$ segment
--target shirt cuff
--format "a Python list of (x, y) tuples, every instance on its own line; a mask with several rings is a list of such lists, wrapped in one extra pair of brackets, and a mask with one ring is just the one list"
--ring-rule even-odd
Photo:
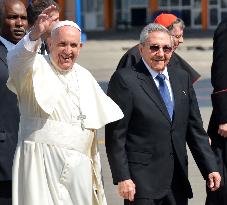
[(40, 38), (35, 41), (31, 41), (29, 37), (30, 31), (24, 38), (24, 45), (27, 50), (31, 52), (37, 52), (38, 48), (39, 50), (41, 46), (42, 41), (41, 43), (41, 38)]

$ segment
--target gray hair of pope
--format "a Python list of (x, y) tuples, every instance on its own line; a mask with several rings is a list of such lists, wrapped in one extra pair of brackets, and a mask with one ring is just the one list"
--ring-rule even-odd
[[(157, 31), (160, 31), (166, 33), (170, 36), (170, 38), (171, 40), (171, 36), (169, 30), (163, 26), (159, 24), (153, 23), (151, 23), (149, 24), (143, 28), (143, 29), (140, 34), (140, 43), (143, 44), (148, 38), (150, 33)], [(172, 44), (172, 41), (171, 42)]]

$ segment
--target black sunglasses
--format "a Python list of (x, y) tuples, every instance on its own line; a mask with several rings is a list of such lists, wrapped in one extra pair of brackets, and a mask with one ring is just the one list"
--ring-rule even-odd
[(162, 47), (158, 45), (150, 45), (149, 47), (152, 53), (153, 52), (158, 52), (160, 49), (161, 47), (163, 51), (165, 54), (169, 54), (172, 50), (172, 47), (168, 46), (164, 46)]

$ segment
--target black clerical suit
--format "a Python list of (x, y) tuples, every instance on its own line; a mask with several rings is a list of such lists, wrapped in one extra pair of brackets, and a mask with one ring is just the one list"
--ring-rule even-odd
[(6, 84), (8, 77), (8, 69), (6, 57), (7, 55), (7, 50), (0, 40), (0, 100), (0, 157), (0, 205), (6, 205), (11, 204), (11, 195), (12, 171), (13, 159), (16, 146), (17, 142), (18, 131), (19, 121), (19, 112), (17, 104), (17, 99), (16, 95), (7, 88)]
[(227, 42), (227, 20), (225, 20), (220, 23), (215, 31), (213, 40), (213, 61), (211, 69), (211, 80), (213, 88), (213, 92), (211, 96), (212, 101), (213, 109), (208, 128), (208, 135), (210, 136), (212, 143), (211, 145), (217, 159), (220, 173), (222, 177), (221, 186), (216, 192), (210, 192), (208, 189), (206, 205), (227, 205), (227, 138), (222, 137), (218, 133), (218, 129), (219, 125), (227, 123)]
[[(139, 53), (138, 45), (135, 46), (131, 48), (123, 55), (118, 64), (117, 69), (134, 66), (137, 62), (138, 63), (141, 58), (140, 51)], [(183, 59), (175, 52), (173, 52), (170, 62), (172, 64), (177, 65), (177, 67), (184, 70), (188, 72), (192, 81), (192, 83), (196, 82), (200, 77), (200, 74), (195, 70)]]
[[(195, 94), (190, 78), (187, 72), (170, 63), (168, 65), (168, 72), (174, 100), (174, 112), (172, 122), (169, 116), (163, 100), (155, 83), (151, 75), (141, 59), (138, 64), (131, 68), (120, 69), (115, 72), (111, 78), (108, 88), (108, 94), (120, 107), (124, 114), (124, 118), (116, 122), (106, 125), (105, 132), (106, 149), (114, 184), (127, 179), (132, 179), (136, 187), (135, 199), (158, 199), (164, 197), (171, 190), (178, 199), (181, 197), (180, 201), (177, 201), (177, 205), (182, 205), (187, 204), (187, 199), (193, 196), (190, 184), (188, 180), (188, 159), (186, 147), (186, 141), (204, 178), (207, 179), (209, 173), (217, 170), (215, 158), (208, 142), (208, 138), (202, 124), (202, 121)], [(126, 200), (124, 204), (129, 204)]]

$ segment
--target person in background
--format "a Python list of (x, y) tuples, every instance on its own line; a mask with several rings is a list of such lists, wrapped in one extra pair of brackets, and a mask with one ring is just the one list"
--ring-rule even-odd
[(17, 99), (16, 95), (7, 88), (6, 84), (8, 77), (8, 66), (6, 58), (8, 51), (14, 48), (15, 44), (23, 38), (25, 34), (28, 25), (27, 20), (27, 15), (25, 5), (19, 0), (0, 0), (0, 100), (0, 165), (0, 205), (11, 205), (12, 203), (11, 199), (12, 187), (12, 172), (13, 158), (17, 142), (18, 131), (19, 121), (19, 112), (17, 103)]
[[(153, 23), (157, 23), (162, 25), (168, 29), (169, 30), (174, 42), (173, 49), (175, 51), (182, 42), (183, 44), (183, 34), (185, 26), (183, 20), (179, 18), (172, 14), (167, 13), (163, 13), (156, 17), (156, 18)], [(135, 45), (135, 46), (131, 48), (123, 55), (118, 64), (117, 69), (125, 68), (126, 67), (130, 67), (138, 63), (141, 58), (141, 56), (139, 50), (139, 45)], [(180, 69), (182, 69), (186, 70), (189, 74), (191, 78), (192, 83), (196, 82), (200, 77), (200, 74), (187, 63), (184, 59), (179, 56), (176, 52), (173, 52), (172, 56), (169, 63), (177, 65)]]
[(227, 41), (227, 22), (225, 18), (218, 26), (214, 33), (213, 42), (213, 60), (211, 70), (211, 81), (213, 88), (213, 92), (211, 95), (213, 109), (208, 127), (208, 134), (211, 140), (211, 146), (215, 154), (218, 164), (222, 179), (221, 185), (220, 189), (216, 192), (211, 192), (207, 189), (207, 194), (206, 205), (227, 205), (227, 71), (226, 67), (227, 63), (227, 46), (225, 42)]
[[(53, 19), (54, 19), (53, 24), (58, 21), (59, 21), (60, 11), (61, 10), (59, 5), (53, 0), (37, 0), (39, 1), (34, 0), (28, 5), (27, 10), (28, 20), (29, 28), (31, 29), (38, 17), (42, 12), (43, 10), (52, 5), (54, 5), (56, 8), (57, 9), (53, 11), (51, 15)], [(50, 35), (51, 30), (51, 26), (50, 28), (50, 31), (45, 33), (42, 37), (42, 43), (40, 47), (39, 53), (43, 54), (44, 55), (48, 53), (49, 52), (48, 45), (48, 39)]]
[[(123, 114), (119, 107), (106, 95), (93, 77), (90, 72), (76, 63), (78, 57), (82, 46), (81, 39), (81, 29), (77, 24), (71, 21), (59, 21), (52, 25), (55, 20), (51, 13), (57, 8), (52, 5), (44, 10), (38, 17), (32, 29), (15, 47), (13, 51), (8, 53), (7, 57), (9, 68), (9, 77), (7, 85), (18, 97), (18, 102), (21, 114), (20, 119), (18, 143), (14, 160), (13, 169), (13, 205), (57, 205), (61, 204), (72, 205), (107, 205), (101, 178), (101, 170), (100, 157), (97, 148), (97, 140), (95, 136), (95, 131), (103, 126), (107, 123), (121, 119)], [(38, 54), (37, 50), (41, 42), (41, 37), (50, 30), (51, 26), (51, 35), (49, 45), (49, 55), (44, 55)]]
[(173, 50), (172, 40), (170, 32), (166, 28), (159, 24), (152, 23), (144, 27), (140, 35), (139, 51), (142, 57), (138, 63), (131, 68), (119, 69), (114, 73), (109, 82), (107, 94), (117, 103), (124, 113), (124, 118), (106, 125), (105, 134), (106, 151), (112, 174), (114, 184), (118, 186), (118, 190), (120, 195), (125, 201), (124, 205), (188, 205), (188, 198), (193, 198), (193, 195), (188, 178), (188, 159), (186, 145), (187, 143), (198, 166), (211, 191), (216, 191), (219, 187), (221, 178), (218, 172), (217, 162), (209, 144), (207, 135), (204, 129), (196, 97), (189, 74), (178, 65), (169, 63)]

